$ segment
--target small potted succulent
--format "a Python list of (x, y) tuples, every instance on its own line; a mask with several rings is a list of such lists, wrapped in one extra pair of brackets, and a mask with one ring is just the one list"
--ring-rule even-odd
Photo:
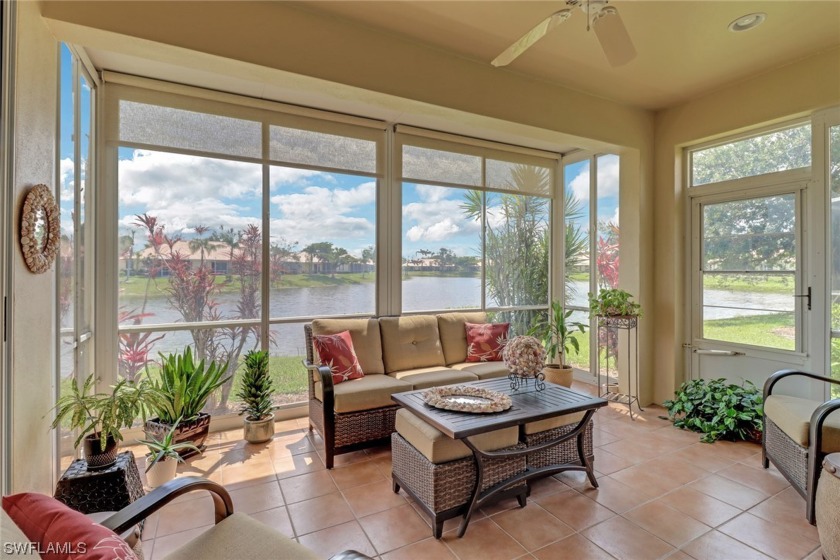
[(270, 440), (274, 433), (274, 406), (272, 402), (273, 383), (269, 373), (269, 361), (268, 352), (262, 350), (258, 351), (252, 350), (246, 354), (244, 361), (244, 371), (239, 390), (236, 395), (243, 403), (240, 413), (245, 415), (244, 422), (244, 439), (250, 443), (260, 443)]
[[(162, 439), (169, 430), (176, 426), (174, 441), (178, 443), (190, 441), (196, 448), (201, 449), (209, 433), (210, 415), (202, 411), (212, 393), (229, 380), (231, 376), (223, 377), (227, 369), (227, 364), (220, 366), (212, 361), (205, 365), (205, 359), (195, 364), (190, 347), (186, 347), (182, 354), (161, 355), (161, 361), (159, 375), (151, 381), (154, 397), (149, 404), (151, 411), (157, 416), (145, 422), (145, 432), (148, 439)], [(182, 457), (188, 457), (195, 454), (194, 450), (184, 448), (179, 451)]]
[(145, 440), (138, 440), (138, 443), (146, 445), (150, 453), (146, 456), (147, 464), (146, 469), (147, 483), (152, 489), (161, 486), (175, 477), (178, 463), (183, 462), (180, 452), (185, 449), (200, 454), (199, 449), (190, 442), (174, 443), (174, 436), (179, 422), (175, 422), (163, 438), (159, 439), (153, 438)]
[(64, 423), (72, 430), (77, 430), (79, 434), (74, 444), (76, 448), (83, 442), (83, 454), (89, 469), (107, 468), (116, 461), (119, 445), (123, 438), (120, 429), (131, 427), (136, 418), (141, 417), (145, 420), (145, 404), (151, 396), (151, 387), (146, 381), (134, 382), (123, 379), (112, 387), (111, 393), (92, 393), (95, 383), (95, 374), (90, 374), (80, 388), (77, 379), (72, 379), (69, 392), (58, 399), (54, 408), (56, 415), (51, 425), (54, 430)]
[[(567, 387), (571, 387), (573, 379), (573, 368), (565, 363), (565, 359), (570, 351), (579, 352), (580, 346), (576, 336), (577, 332), (584, 333), (586, 328), (585, 324), (569, 320), (574, 311), (565, 311), (559, 301), (553, 301), (550, 310), (544, 319), (540, 318), (529, 331), (529, 335), (537, 337), (542, 343), (546, 350), (547, 357), (551, 363), (547, 363), (543, 369), (546, 381), (558, 384)], [(554, 363), (559, 354), (560, 363)]]

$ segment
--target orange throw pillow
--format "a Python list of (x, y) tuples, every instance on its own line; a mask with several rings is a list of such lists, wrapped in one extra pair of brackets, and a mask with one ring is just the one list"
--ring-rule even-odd
[(353, 379), (364, 377), (364, 373), (359, 363), (353, 346), (353, 342), (349, 330), (330, 335), (314, 335), (314, 345), (318, 353), (321, 363), (327, 365), (331, 371), (334, 384)]
[(477, 362), (502, 361), (502, 352), (507, 341), (509, 327), (509, 323), (489, 323), (481, 324), (465, 323), (466, 337), (468, 347), (467, 352), (466, 362)]

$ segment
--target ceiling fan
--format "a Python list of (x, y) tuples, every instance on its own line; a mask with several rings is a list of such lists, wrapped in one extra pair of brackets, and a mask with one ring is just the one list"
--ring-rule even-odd
[(609, 63), (614, 67), (623, 65), (635, 58), (636, 54), (635, 48), (616, 8), (608, 5), (608, 0), (566, 0), (567, 8), (557, 11), (549, 16), (529, 31), (490, 63), (496, 67), (508, 65), (550, 31), (571, 17), (573, 7), (579, 7), (587, 16), (587, 30), (593, 29)]

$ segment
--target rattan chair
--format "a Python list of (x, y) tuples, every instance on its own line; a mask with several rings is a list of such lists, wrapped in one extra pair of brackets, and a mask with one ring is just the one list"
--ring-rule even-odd
[(764, 468), (768, 468), (771, 461), (806, 501), (806, 518), (811, 524), (815, 524), (815, 496), (823, 459), (830, 453), (840, 451), (840, 439), (834, 432), (827, 441), (825, 431), (840, 432), (840, 422), (832, 419), (830, 425), (826, 425), (829, 415), (840, 408), (840, 398), (821, 403), (774, 393), (774, 388), (780, 380), (796, 376), (814, 380), (824, 383), (840, 385), (840, 380), (812, 373), (794, 370), (781, 370), (769, 377), (764, 386), (764, 427), (762, 441), (762, 463)]

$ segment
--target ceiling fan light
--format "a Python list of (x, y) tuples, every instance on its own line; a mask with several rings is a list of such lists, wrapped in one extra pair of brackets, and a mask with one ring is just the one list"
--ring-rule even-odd
[(734, 32), (741, 32), (753, 29), (765, 21), (766, 17), (766, 13), (761, 12), (757, 12), (738, 17), (729, 24), (728, 29)]
[(592, 27), (600, 43), (608, 61), (613, 67), (622, 66), (635, 58), (637, 53), (630, 37), (616, 9), (611, 7), (604, 7), (593, 20)]

